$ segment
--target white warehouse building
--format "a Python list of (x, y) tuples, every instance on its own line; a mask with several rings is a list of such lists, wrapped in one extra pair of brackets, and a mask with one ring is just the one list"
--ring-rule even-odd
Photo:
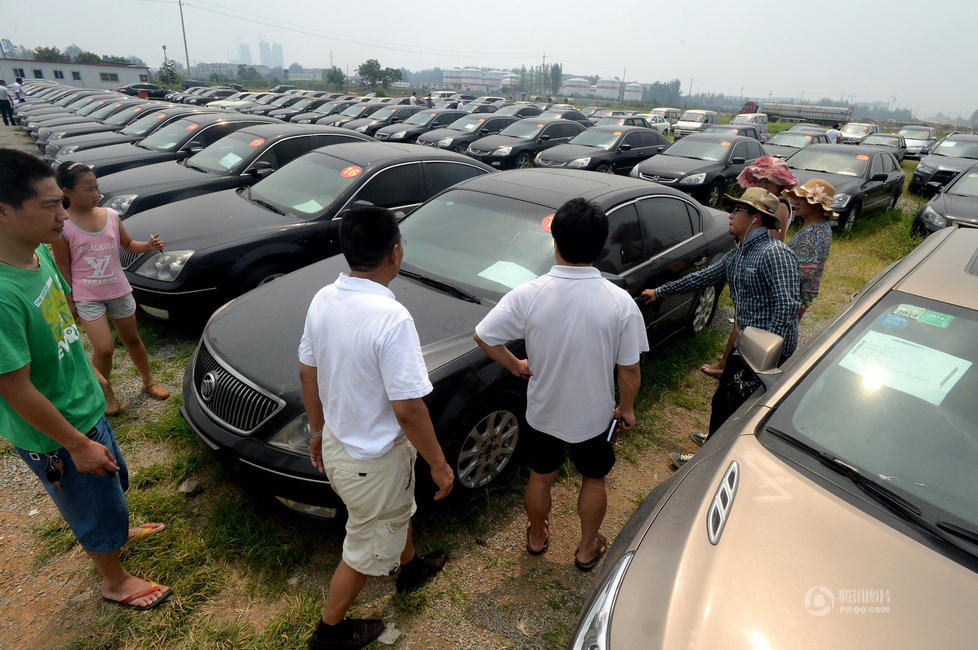
[(575, 77), (564, 80), (557, 94), (573, 96), (584, 96), (588, 94), (590, 90), (590, 81), (585, 78)]
[(498, 90), (511, 81), (512, 76), (510, 72), (493, 70), (485, 71), (475, 68), (455, 69), (443, 70), (443, 84), (448, 87), (456, 89), (484, 93), (491, 90)]
[(629, 83), (625, 85), (623, 98), (625, 102), (641, 102), (642, 98), (643, 98), (644, 88), (641, 84), (635, 83)]
[(18, 76), (25, 81), (44, 80), (53, 81), (77, 87), (113, 89), (132, 84), (149, 81), (149, 67), (125, 64), (103, 63), (98, 64), (38, 61), (31, 59), (3, 58), (0, 62), (0, 78), (10, 83)]
[(621, 83), (615, 79), (600, 79), (594, 87), (594, 93), (596, 97), (606, 99), (618, 99), (621, 91)]

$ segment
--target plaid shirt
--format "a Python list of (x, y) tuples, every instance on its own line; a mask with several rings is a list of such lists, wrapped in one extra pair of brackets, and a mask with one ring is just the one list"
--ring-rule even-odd
[(655, 289), (656, 297), (663, 297), (685, 293), (728, 281), (739, 328), (753, 326), (784, 337), (782, 355), (785, 359), (793, 353), (797, 345), (800, 277), (799, 264), (796, 255), (781, 241), (771, 238), (766, 228), (757, 228), (748, 234), (740, 246), (728, 252), (721, 260), (707, 268), (661, 286)]

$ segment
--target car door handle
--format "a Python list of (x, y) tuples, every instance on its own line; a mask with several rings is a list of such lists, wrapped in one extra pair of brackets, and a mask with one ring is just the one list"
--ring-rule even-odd
[(705, 256), (701, 258), (701, 259), (694, 263), (694, 266), (698, 268), (702, 268), (707, 265), (709, 259)]

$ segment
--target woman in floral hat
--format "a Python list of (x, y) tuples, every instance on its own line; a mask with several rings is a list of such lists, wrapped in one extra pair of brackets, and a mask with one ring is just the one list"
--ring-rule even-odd
[[(762, 156), (744, 168), (737, 178), (738, 184), (743, 188), (760, 187), (778, 197), (781, 203), (775, 215), (780, 223), (778, 228), (769, 230), (770, 236), (783, 241), (792, 217), (790, 205), (787, 199), (782, 197), (782, 192), (795, 188), (800, 183), (783, 160), (768, 156)], [(736, 338), (736, 328), (731, 331), (723, 354), (717, 364), (704, 364), (700, 370), (711, 377), (718, 378), (722, 375), (726, 360), (733, 348)]]
[(799, 314), (799, 321), (819, 292), (820, 281), (830, 249), (832, 236), (830, 220), (839, 216), (829, 207), (835, 194), (834, 186), (822, 179), (811, 179), (802, 185), (793, 189), (785, 190), (782, 195), (791, 203), (795, 215), (802, 219), (803, 224), (787, 244), (795, 253), (799, 260), (801, 275), (800, 297), (802, 305)]

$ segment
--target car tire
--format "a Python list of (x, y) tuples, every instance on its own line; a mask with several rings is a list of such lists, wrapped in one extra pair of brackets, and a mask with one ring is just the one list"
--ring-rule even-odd
[(602, 163), (595, 168), (595, 171), (601, 173), (605, 173), (609, 174), (613, 173), (611, 165), (607, 163)]
[(294, 270), (294, 266), (281, 263), (270, 262), (261, 264), (251, 269), (243, 276), (240, 284), (243, 291), (248, 291), (268, 283)]
[(722, 180), (718, 179), (712, 184), (710, 186), (707, 193), (707, 199), (706, 204), (710, 207), (719, 209), (722, 207), (723, 193), (723, 189), (724, 189)]
[(886, 208), (887, 212), (888, 211), (896, 209), (897, 204), (900, 197), (900, 192), (895, 192), (891, 197), (891, 198)]
[(533, 158), (531, 154), (525, 152), (518, 155), (515, 162), (515, 168), (533, 168)]
[(843, 231), (849, 231), (852, 229), (853, 225), (860, 215), (862, 211), (862, 203), (857, 200), (849, 210), (842, 215), (839, 221), (839, 228)]
[(498, 393), (479, 401), (461, 420), (456, 439), (448, 442), (446, 455), (460, 487), (469, 490), (481, 488), (497, 481), (514, 467), (520, 434), (525, 432), (527, 426), (524, 418), (525, 406), (517, 396), (505, 393)]
[(460, 154), (466, 154), (467, 149), (467, 145), (456, 145), (453, 149), (454, 149), (454, 151)]
[(707, 328), (713, 320), (717, 309), (718, 302), (722, 287), (708, 286), (696, 294), (692, 309), (687, 326), (687, 332), (691, 335), (695, 335), (701, 332)]

